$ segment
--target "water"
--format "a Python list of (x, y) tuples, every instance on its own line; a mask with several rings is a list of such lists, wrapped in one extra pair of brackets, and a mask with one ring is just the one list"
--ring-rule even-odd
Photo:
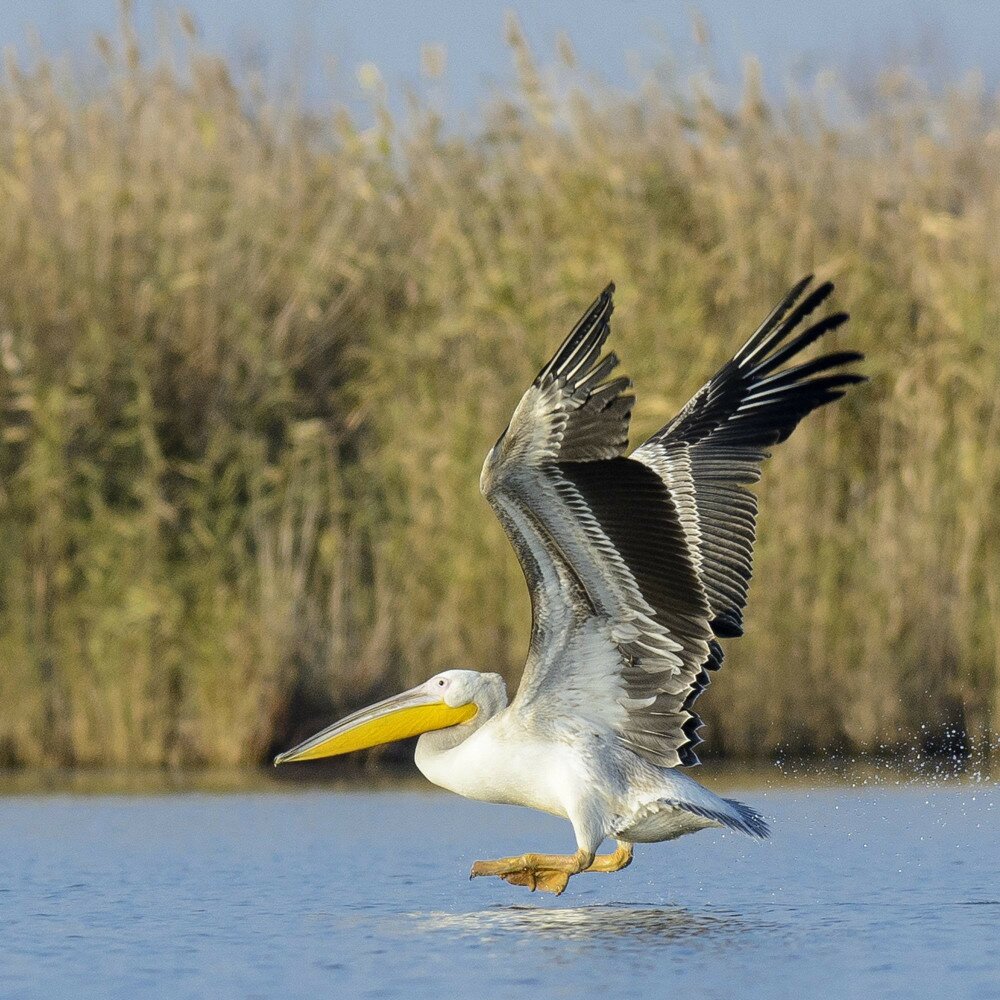
[(634, 866), (616, 875), (580, 875), (560, 899), (533, 894), (490, 879), (466, 880), (471, 861), (527, 850), (571, 850), (569, 826), (531, 811), (473, 803), (439, 793), (316, 791), (219, 795), (14, 797), (0, 800), (0, 997), (320, 998), (579, 997), (818, 998), (1000, 997), (1000, 811), (996, 784), (923, 787), (779, 789), (741, 793), (772, 819), (774, 838), (764, 844), (710, 830), (668, 844), (638, 846)]

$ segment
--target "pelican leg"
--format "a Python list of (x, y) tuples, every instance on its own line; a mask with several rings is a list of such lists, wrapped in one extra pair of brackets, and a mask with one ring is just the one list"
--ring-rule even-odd
[(616, 849), (612, 854), (596, 855), (591, 864), (584, 870), (588, 872), (600, 872), (609, 873), (621, 870), (629, 866), (633, 859), (633, 844), (618, 840)]
[(593, 853), (582, 850), (573, 855), (560, 855), (528, 853), (518, 856), (489, 861), (476, 861), (471, 869), (470, 878), (485, 876), (498, 876), (510, 884), (525, 886), (532, 891), (539, 890), (559, 895), (564, 891), (570, 877), (588, 869), (595, 858)]

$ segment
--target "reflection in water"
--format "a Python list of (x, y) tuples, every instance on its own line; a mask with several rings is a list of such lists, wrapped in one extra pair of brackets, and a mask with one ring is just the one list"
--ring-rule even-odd
[(601, 943), (627, 949), (631, 946), (645, 949), (658, 944), (682, 943), (689, 946), (710, 942), (735, 943), (749, 934), (774, 934), (782, 931), (782, 925), (771, 922), (750, 920), (738, 914), (725, 911), (699, 911), (678, 907), (647, 907), (614, 903), (601, 905), (566, 908), (548, 908), (519, 905), (493, 908), (478, 912), (409, 914), (420, 932), (442, 931), (467, 935), (485, 941), (507, 936), (524, 936), (541, 941)]

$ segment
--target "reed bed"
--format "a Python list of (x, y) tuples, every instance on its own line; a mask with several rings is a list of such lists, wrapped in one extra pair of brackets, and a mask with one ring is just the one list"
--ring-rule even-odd
[(633, 442), (658, 428), (742, 340), (791, 281), (809, 270), (838, 282), (837, 303), (854, 317), (837, 343), (865, 350), (870, 384), (808, 420), (767, 466), (747, 636), (728, 645), (727, 664), (700, 705), (713, 752), (744, 756), (987, 742), (1000, 727), (1000, 170), (1000, 102), (973, 79), (933, 93), (904, 71), (887, 72), (861, 100), (826, 73), (812, 87), (768, 100), (752, 59), (739, 95), (705, 75), (683, 81), (652, 72), (628, 93), (594, 84), (565, 44), (551, 63), (538, 64), (513, 21), (508, 35), (518, 84), (485, 105), (477, 127), (448, 128), (419, 93), (404, 116), (393, 116), (376, 72), (366, 70), (370, 117), (269, 96), (200, 46), (189, 26), (170, 47), (144, 52), (125, 16), (119, 39), (98, 39), (101, 70), (82, 77), (51, 61), (6, 65), (0, 96), (0, 765), (232, 765), (253, 763), (324, 716), (451, 666), (496, 670), (517, 683), (530, 619), (520, 568), (478, 491), (478, 469), (524, 387), (578, 313), (610, 277), (618, 283), (615, 345), (639, 388)]

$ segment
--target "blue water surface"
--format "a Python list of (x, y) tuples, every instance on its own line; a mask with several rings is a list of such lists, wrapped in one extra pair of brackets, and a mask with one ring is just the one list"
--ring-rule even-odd
[(527, 810), (479, 804), (438, 793), (310, 791), (220, 795), (10, 797), (0, 800), (0, 997), (318, 998), (583, 997), (813, 998), (1000, 997), (1000, 816), (996, 784), (948, 784), (922, 787), (773, 789), (741, 793), (770, 817), (773, 839), (761, 844), (735, 834), (707, 831), (668, 844), (639, 846), (633, 867), (614, 875), (580, 875), (558, 899), (466, 875), (473, 860), (528, 850), (572, 851), (569, 825)]

